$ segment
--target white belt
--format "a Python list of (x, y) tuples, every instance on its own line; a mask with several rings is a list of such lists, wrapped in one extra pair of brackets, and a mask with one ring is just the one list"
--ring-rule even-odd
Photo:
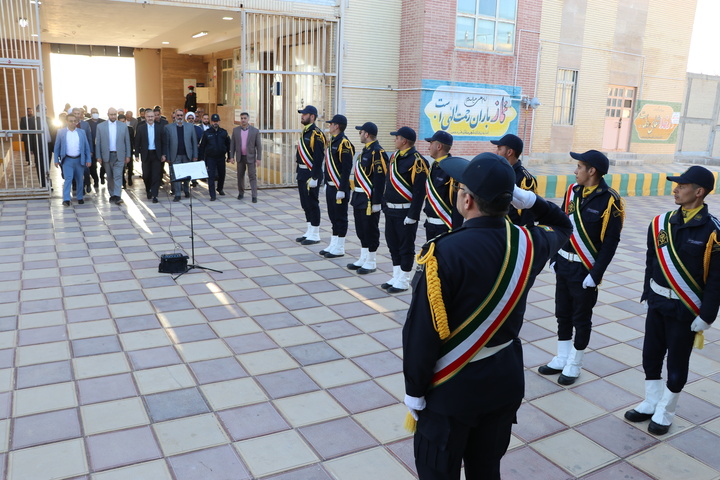
[(511, 344), (513, 340), (511, 340), (503, 344), (492, 347), (485, 347), (479, 350), (475, 355), (469, 362), (477, 361), (488, 357), (493, 355), (497, 353)]
[(354, 192), (360, 193), (364, 193), (364, 190), (360, 187), (355, 187), (354, 190)]
[(442, 219), (438, 218), (431, 217), (427, 217), (427, 222), (431, 224), (438, 225), (445, 225), (445, 223)]
[(301, 169), (306, 169), (307, 171), (308, 167), (304, 164), (297, 164), (298, 168)]
[(582, 259), (576, 254), (570, 253), (562, 249), (558, 251), (559, 255), (571, 262), (575, 262), (582, 263)]
[(652, 279), (650, 281), (650, 287), (652, 291), (659, 295), (669, 299), (674, 299), (678, 300), (681, 298), (671, 288), (667, 288), (663, 287), (658, 284)]
[(387, 202), (386, 205), (388, 208), (397, 209), (409, 209), (412, 205), (409, 203), (396, 204)]

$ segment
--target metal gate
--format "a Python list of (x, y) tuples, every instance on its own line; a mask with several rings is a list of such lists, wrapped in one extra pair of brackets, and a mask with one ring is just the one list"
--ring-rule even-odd
[(43, 90), (43, 71), (40, 39), (39, 6), (41, 2), (33, 0), (1, 0), (0, 5), (0, 199), (14, 199), (47, 197), (49, 193), (49, 183), (48, 178), (50, 127), (46, 114)]
[(301, 131), (298, 110), (309, 104), (317, 107), (319, 114), (319, 127), (324, 129), (323, 120), (328, 120), (336, 108), (337, 64), (336, 53), (338, 49), (337, 20), (299, 17), (255, 12), (243, 11), (240, 64), (235, 80), (240, 86), (240, 97), (236, 103), (249, 113), (255, 125), (261, 132), (263, 140), (263, 163), (258, 175), (259, 184), (266, 186), (279, 186), (295, 184), (295, 147)]

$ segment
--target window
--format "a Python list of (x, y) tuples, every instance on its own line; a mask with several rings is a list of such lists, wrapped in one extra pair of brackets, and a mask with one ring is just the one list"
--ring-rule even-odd
[(559, 69), (557, 76), (554, 117), (553, 123), (557, 125), (574, 125), (574, 113), (576, 96), (578, 71), (574, 70)]
[(517, 0), (457, 0), (456, 36), (455, 47), (507, 54), (512, 54), (514, 50), (515, 30)]

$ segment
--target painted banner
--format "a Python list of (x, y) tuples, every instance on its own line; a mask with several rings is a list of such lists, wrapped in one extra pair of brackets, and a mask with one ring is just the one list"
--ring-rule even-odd
[(455, 140), (474, 141), (483, 141), (496, 140), (508, 133), (517, 134), (520, 103), (521, 87), (441, 81), (424, 79), (422, 83), (420, 130), (419, 138), (430, 137), (435, 131), (442, 130), (452, 134)]
[(674, 144), (677, 140), (677, 128), (679, 123), (681, 104), (674, 102), (650, 101), (638, 101), (636, 109), (635, 118), (633, 123), (632, 138), (632, 143), (657, 143)]

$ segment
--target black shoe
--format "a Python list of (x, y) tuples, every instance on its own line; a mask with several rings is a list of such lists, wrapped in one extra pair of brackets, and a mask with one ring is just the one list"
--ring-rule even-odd
[(394, 286), (390, 283), (387, 282), (382, 284), (381, 285), (380, 287), (385, 290), (387, 290)]
[(256, 203), (258, 202), (257, 197), (252, 197), (252, 203)]
[(153, 197), (152, 199), (152, 203), (159, 203), (158, 199), (156, 198), (158, 197)]
[(189, 198), (190, 196), (190, 195), (189, 191), (188, 191), (184, 192), (184, 194), (185, 198)]
[(226, 195), (225, 194), (223, 190), (218, 190), (218, 192), (217, 193), (222, 196)]
[(312, 245), (320, 243), (320, 241), (318, 240), (311, 240), (306, 238), (300, 242), (302, 246), (303, 245)]
[(151, 193), (149, 192), (147, 192), (146, 195), (148, 200), (152, 199), (153, 198)]
[(299, 237), (295, 239), (296, 242), (301, 243), (306, 240), (306, 236), (301, 236), (303, 237)]
[(328, 253), (330, 252), (326, 250), (322, 250), (317, 253), (321, 256), (325, 256)]
[(648, 432), (653, 434), (656, 435), (665, 435), (669, 430), (670, 425), (662, 425), (655, 422), (651, 420), (648, 426)]
[(68, 207), (72, 206), (71, 205), (71, 202), (69, 201), (63, 201), (63, 206)]
[(333, 254), (329, 252), (328, 252), (324, 254), (325, 259), (326, 258), (337, 258), (342, 257), (345, 255), (343, 254)]
[(558, 378), (557, 382), (562, 385), (570, 385), (574, 384), (578, 377), (571, 377), (561, 374)]
[(376, 269), (371, 269), (359, 268), (357, 271), (357, 273), (363, 275), (372, 273), (376, 271)]
[[(103, 186), (105, 183), (105, 178), (101, 178), (100, 181), (100, 182)], [(96, 187), (97, 189), (97, 186)]]
[(85, 199), (80, 199), (79, 201), (78, 199), (78, 204), (83, 205), (85, 203), (84, 200)]
[(348, 263), (350, 264), (347, 264), (346, 268), (350, 270), (358, 270), (362, 267), (360, 266), (358, 266), (353, 263)]
[(562, 372), (562, 369), (555, 369), (547, 365), (543, 365), (538, 368), (538, 373), (542, 374), (543, 375), (550, 375), (557, 374)]
[(398, 293), (407, 291), (409, 289), (402, 289), (392, 286), (390, 286), (387, 290), (388, 293)]
[(237, 198), (238, 200), (242, 200), (244, 198), (244, 194), (240, 193), (241, 194), (238, 194)]
[(634, 409), (626, 411), (623, 417), (629, 421), (637, 423), (638, 422), (642, 422), (651, 418), (654, 414), (647, 414), (638, 412)]
[(85, 188), (86, 189), (86, 193), (91, 193), (92, 191), (92, 186), (88, 184)]
[(118, 197), (117, 197), (113, 195), (109, 197), (109, 202), (114, 203), (115, 203), (115, 202)]
[(211, 199), (210, 197), (210, 201), (216, 201), (216, 197), (212, 197)]
[(116, 197), (115, 204), (119, 206), (123, 204), (124, 203), (122, 199), (120, 197)]
[(127, 182), (128, 185), (131, 186), (133, 185), (133, 182), (131, 178), (129, 178)]
[(181, 200), (179, 196), (175, 196), (177, 197), (174, 197), (173, 202), (180, 202)]
[(97, 193), (98, 189), (99, 191), (99, 183), (97, 182), (94, 183), (94, 187)]

